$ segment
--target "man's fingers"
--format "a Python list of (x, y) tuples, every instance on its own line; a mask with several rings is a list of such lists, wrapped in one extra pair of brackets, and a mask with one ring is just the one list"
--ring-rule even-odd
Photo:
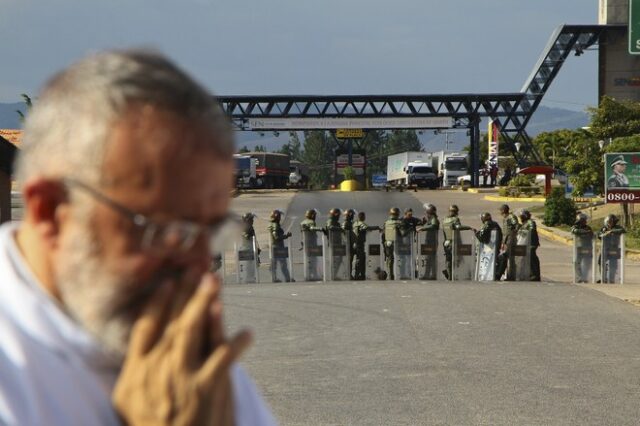
[(164, 329), (167, 315), (169, 311), (170, 299), (173, 293), (173, 283), (170, 281), (165, 281), (160, 286), (152, 297), (147, 303), (143, 311), (135, 323), (132, 332), (129, 345), (129, 352), (142, 355), (146, 354), (154, 345)]
[(177, 280), (177, 288), (171, 316), (175, 318), (179, 316), (194, 294), (200, 283), (202, 274), (201, 270), (193, 268), (188, 268)]
[(219, 374), (228, 371), (232, 363), (236, 361), (250, 345), (253, 337), (249, 331), (243, 330), (237, 334), (228, 342), (217, 347), (210, 356), (198, 373), (198, 381), (205, 387), (213, 383), (217, 380)]
[(205, 343), (209, 343), (209, 335), (205, 336), (205, 332), (206, 326), (211, 317), (209, 311), (213, 301), (219, 293), (219, 283), (214, 279), (212, 274), (208, 273), (203, 276), (198, 289), (186, 306), (178, 319), (178, 327), (179, 333), (176, 337), (176, 343), (183, 362), (189, 367), (194, 368), (199, 365)]

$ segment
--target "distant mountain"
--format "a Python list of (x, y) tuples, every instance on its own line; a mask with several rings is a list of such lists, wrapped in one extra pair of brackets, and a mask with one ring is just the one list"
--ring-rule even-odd
[(534, 136), (542, 132), (550, 131), (560, 129), (577, 129), (588, 125), (590, 120), (589, 116), (586, 112), (540, 106), (536, 110), (527, 127), (527, 132), (530, 136)]
[(17, 129), (22, 127), (19, 116), (16, 110), (25, 111), (25, 104), (21, 102), (17, 103), (0, 103), (0, 128), (7, 129)]

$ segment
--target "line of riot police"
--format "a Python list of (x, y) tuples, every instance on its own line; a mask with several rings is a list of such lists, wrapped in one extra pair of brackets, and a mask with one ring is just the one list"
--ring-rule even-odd
[[(401, 218), (400, 210), (396, 207), (390, 209), (388, 218), (382, 227), (367, 225), (365, 213), (347, 209), (341, 224), (341, 209), (330, 209), (325, 226), (317, 226), (316, 219), (318, 214), (317, 210), (308, 210), (300, 226), (304, 281), (395, 280), (437, 280), (439, 269), (446, 280), (510, 281), (540, 281), (540, 263), (536, 252), (540, 244), (536, 224), (528, 210), (521, 210), (517, 216), (511, 212), (508, 205), (502, 205), (499, 210), (503, 220), (501, 227), (487, 211), (480, 216), (482, 227), (478, 229), (463, 225), (458, 215), (460, 209), (455, 205), (450, 206), (447, 217), (440, 223), (435, 204), (425, 204), (425, 214), (422, 219), (414, 218), (412, 209), (407, 208)], [(602, 243), (598, 262), (603, 282), (620, 282), (623, 278), (624, 262), (621, 255), (624, 246), (623, 229), (617, 225), (617, 218), (610, 214), (598, 236)], [(291, 232), (285, 232), (280, 224), (283, 213), (276, 209), (270, 214), (269, 236), (270, 271), (272, 282), (293, 282), (292, 254), (286, 240), (292, 236)], [(253, 227), (254, 214), (248, 213), (243, 216), (245, 227), (241, 242), (236, 245), (236, 262), (238, 282), (259, 282), (259, 256), (260, 252)], [(594, 269), (595, 240), (592, 232), (586, 224), (586, 216), (581, 215), (571, 232), (576, 236), (574, 248), (575, 282), (588, 282), (595, 276), (595, 272), (588, 274), (589, 268)], [(440, 234), (444, 255), (444, 261), (438, 256)]]

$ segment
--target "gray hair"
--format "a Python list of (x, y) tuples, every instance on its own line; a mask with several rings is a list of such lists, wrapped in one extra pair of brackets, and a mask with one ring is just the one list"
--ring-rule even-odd
[(188, 119), (203, 120), (211, 124), (216, 133), (215, 146), (211, 146), (215, 153), (230, 158), (234, 150), (234, 145), (230, 123), (219, 103), (201, 86), (169, 60), (159, 53), (147, 50), (121, 50), (97, 53), (78, 62), (54, 76), (45, 86), (26, 119), (22, 149), (18, 157), (16, 167), (18, 180), (22, 182), (35, 176), (58, 178), (70, 175), (91, 182), (99, 183), (102, 178), (102, 165), (111, 127), (134, 105), (148, 105), (177, 114)]

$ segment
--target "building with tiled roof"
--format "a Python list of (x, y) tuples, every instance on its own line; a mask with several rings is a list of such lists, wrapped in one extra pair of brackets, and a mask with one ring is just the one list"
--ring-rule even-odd
[(0, 129), (0, 136), (10, 142), (18, 148), (20, 148), (22, 139), (22, 135), (23, 131), (19, 129)]

